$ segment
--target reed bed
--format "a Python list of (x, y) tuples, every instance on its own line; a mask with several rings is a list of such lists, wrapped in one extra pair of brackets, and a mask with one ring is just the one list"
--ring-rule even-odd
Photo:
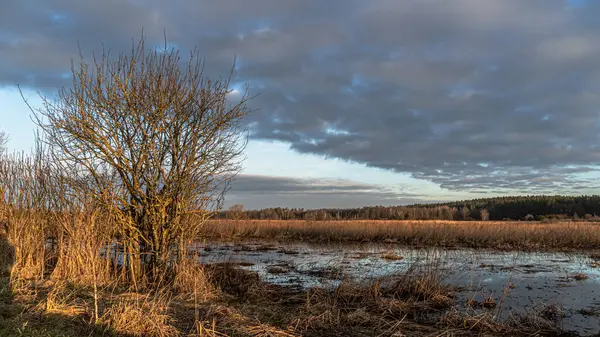
[[(255, 272), (244, 270), (233, 264), (200, 264), (197, 256), (178, 255), (159, 277), (147, 282), (141, 278), (131, 262), (140, 258), (129, 259), (127, 248), (113, 252), (111, 247), (118, 246), (120, 237), (112, 217), (95, 203), (93, 196), (66, 189), (59, 178), (53, 177), (41, 158), (22, 157), (4, 158), (0, 157), (0, 336), (147, 336), (151, 337), (196, 336), (394, 336), (444, 335), (473, 335), (475, 319), (450, 314), (455, 306), (452, 286), (445, 285), (435, 267), (428, 270), (410, 270), (392, 277), (362, 282), (349, 280), (333, 269), (325, 272), (341, 282), (338, 287), (302, 289), (264, 283)], [(393, 222), (354, 221), (324, 222), (284, 221), (209, 221), (202, 230), (206, 237), (230, 239), (259, 238), (322, 241), (387, 241), (422, 246), (458, 246), (508, 248), (590, 248), (600, 242), (600, 234), (594, 223), (550, 224), (477, 222)], [(481, 331), (503, 334), (522, 332), (549, 336), (558, 331), (536, 319), (540, 314), (519, 325), (518, 330), (501, 322), (489, 320), (488, 328)], [(386, 258), (400, 260), (401, 256), (388, 254)], [(294, 251), (281, 251), (285, 254), (298, 253)], [(186, 217), (181, 221), (195, 221)]]
[(204, 225), (203, 237), (214, 239), (259, 239), (282, 240), (298, 240), (318, 242), (390, 242), (419, 247), (459, 247), (527, 250), (575, 250), (600, 248), (600, 222), (574, 222), (570, 221), (550, 223), (511, 221), (446, 221), (438, 220), (408, 221), (370, 220), (324, 221), (288, 220), (283, 221), (265, 220), (211, 220)]
[(176, 282), (164, 284), (160, 289), (138, 288), (123, 285), (118, 279), (97, 289), (67, 280), (48, 279), (38, 282), (21, 283), (19, 288), (0, 282), (0, 335), (48, 336), (53, 337), (75, 335), (134, 336), (168, 337), (173, 336), (285, 336), (427, 336), (517, 335), (556, 336), (562, 332), (550, 309), (505, 321), (499, 319), (492, 313), (470, 313), (458, 308), (455, 298), (456, 288), (443, 282), (443, 273), (433, 267), (414, 268), (395, 275), (360, 281), (341, 278), (341, 283), (337, 287), (301, 289), (275, 285), (261, 281), (255, 272), (240, 269), (237, 265), (228, 263), (201, 265), (188, 261), (184, 268), (176, 272)]

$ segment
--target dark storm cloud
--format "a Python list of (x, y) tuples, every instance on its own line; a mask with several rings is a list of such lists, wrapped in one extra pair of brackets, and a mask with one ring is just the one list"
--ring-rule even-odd
[(116, 51), (125, 50), (133, 37), (139, 36), (142, 26), (151, 41), (161, 41), (165, 29), (172, 44), (185, 50), (196, 45), (207, 58), (208, 75), (225, 74), (237, 54), (235, 82), (247, 82), (258, 96), (251, 106), (261, 109), (250, 116), (251, 136), (256, 139), (283, 140), (295, 150), (363, 163), (369, 166), (410, 173), (417, 178), (432, 181), (450, 190), (477, 191), (484, 190), (563, 193), (578, 187), (599, 187), (587, 177), (600, 162), (599, 132), (600, 74), (599, 2), (589, 1), (578, 4), (562, 0), (498, 0), (319, 1), (265, 0), (181, 1), (174, 3), (111, 0), (91, 2), (58, 0), (33, 3), (26, 1), (3, 1), (0, 13), (0, 83), (6, 85), (27, 85), (47, 90), (67, 82), (70, 58), (77, 56), (77, 41), (87, 53), (102, 43)]
[(425, 200), (423, 196), (412, 193), (397, 192), (390, 188), (377, 185), (364, 184), (344, 179), (308, 179), (288, 177), (278, 177), (251, 175), (242, 174), (233, 182), (227, 200), (228, 205), (239, 203), (244, 204), (246, 208), (261, 208), (267, 205), (274, 207), (295, 207), (316, 208), (339, 207), (356, 207), (368, 205), (391, 205), (421, 203)]

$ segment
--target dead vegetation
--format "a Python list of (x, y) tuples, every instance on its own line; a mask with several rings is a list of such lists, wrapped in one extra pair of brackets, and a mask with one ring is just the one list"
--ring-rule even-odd
[(412, 220), (401, 221), (383, 220), (353, 220), (331, 221), (279, 220), (210, 220), (205, 224), (202, 237), (214, 239), (263, 239), (283, 241), (290, 240), (321, 242), (379, 242), (394, 243), (418, 247), (451, 247), (488, 248), (506, 250), (564, 250), (597, 249), (600, 245), (599, 222), (566, 222), (549, 223), (510, 221), (476, 221)]
[(524, 332), (532, 335), (553, 336), (559, 332), (560, 309), (546, 308), (528, 316), (512, 317), (507, 321), (496, 318), (493, 311), (475, 314), (458, 308), (454, 300), (457, 289), (442, 282), (442, 275), (434, 269), (412, 269), (400, 274), (376, 279), (359, 281), (343, 280), (337, 287), (302, 289), (274, 285), (260, 281), (256, 273), (242, 270), (235, 264), (191, 265), (191, 261), (172, 281), (159, 289), (126, 287), (116, 281), (97, 290), (97, 310), (93, 287), (56, 280), (27, 281), (16, 289), (6, 278), (0, 292), (0, 335), (11, 335), (26, 325), (29, 330), (49, 332), (46, 336), (78, 335), (133, 336), (283, 336), (395, 336), (452, 335), (456, 336), (520, 334)]
[(526, 315), (513, 315), (508, 320), (500, 321), (492, 314), (488, 312), (474, 314), (461, 312), (455, 309), (451, 309), (443, 315), (440, 321), (440, 326), (446, 326), (446, 331), (441, 335), (452, 335), (457, 336), (472, 335), (495, 336), (573, 336), (572, 334), (562, 331), (559, 323), (545, 317), (544, 310), (534, 313)]
[(388, 252), (381, 255), (381, 259), (388, 260), (402, 260), (403, 258), (402, 256), (395, 254), (397, 253), (389, 252)]
[(159, 293), (154, 295), (124, 294), (119, 297), (103, 314), (98, 323), (110, 327), (114, 332), (125, 335), (137, 336), (162, 337), (179, 336), (180, 332), (172, 323), (173, 318), (169, 314), (170, 300), (169, 295)]
[[(123, 249), (111, 231), (111, 219), (89, 199), (82, 197), (78, 208), (60, 198), (43, 199), (39, 196), (52, 189), (39, 184), (44, 178), (44, 172), (36, 163), (24, 160), (17, 166), (0, 166), (0, 177), (20, 177), (10, 185), (1, 180), (12, 198), (0, 206), (2, 221), (9, 227), (0, 234), (0, 249), (6, 253), (3, 263), (10, 275), (1, 278), (0, 297), (0, 336), (160, 336), (348, 336), (507, 335), (524, 332), (552, 336), (558, 331), (550, 310), (531, 315), (517, 324), (456, 309), (453, 287), (442, 282), (443, 276), (435, 264), (420, 268), (412, 268), (400, 274), (374, 280), (350, 281), (335, 266), (318, 272), (330, 279), (342, 281), (337, 287), (304, 289), (278, 286), (261, 281), (256, 273), (244, 270), (236, 263), (201, 265), (197, 255), (187, 253), (186, 258), (173, 260), (166, 272), (154, 281), (131, 277), (128, 266), (127, 250)], [(64, 207), (60, 213), (43, 208), (44, 200), (51, 200)], [(264, 246), (259, 249), (276, 250), (275, 246)], [(399, 259), (396, 255), (388, 254), (390, 258)]]
[(588, 275), (584, 273), (575, 273), (568, 276), (570, 277), (570, 278), (577, 281), (583, 281), (589, 279), (589, 275)]
[[(131, 251), (124, 248), (114, 230), (113, 219), (87, 195), (77, 195), (77, 203), (67, 197), (73, 192), (47, 180), (47, 172), (38, 160), (19, 157), (10, 162), (0, 161), (0, 195), (7, 196), (0, 205), (0, 222), (6, 224), (0, 234), (0, 248), (4, 254), (2, 261), (6, 276), (0, 278), (0, 336), (169, 336), (380, 336), (473, 335), (484, 334), (509, 335), (523, 332), (551, 336), (559, 330), (550, 318), (561, 316), (559, 312), (544, 311), (520, 321), (518, 325), (489, 316), (480, 316), (456, 309), (453, 287), (442, 282), (443, 278), (435, 264), (422, 268), (412, 268), (400, 274), (374, 280), (354, 281), (348, 279), (335, 266), (316, 272), (332, 280), (341, 282), (337, 287), (304, 289), (278, 286), (261, 281), (257, 273), (241, 269), (237, 263), (200, 265), (198, 256), (192, 252), (172, 260), (165, 272), (154, 278), (131, 277)], [(380, 231), (377, 226), (362, 226), (347, 223), (345, 240), (352, 238), (351, 231)], [(387, 234), (373, 237), (395, 241), (392, 224), (385, 224)], [(314, 227), (291, 229), (305, 231), (306, 238), (318, 224), (304, 224)], [(256, 249), (277, 250), (276, 246), (263, 246)], [(216, 232), (212, 222), (208, 227), (208, 234)], [(436, 237), (433, 227), (428, 229), (434, 241)], [(356, 234), (353, 240), (363, 240), (365, 236)], [(387, 258), (399, 259), (398, 255), (386, 254)], [(61, 211), (46, 207), (52, 203)], [(228, 230), (227, 224), (223, 224), (223, 232)], [(287, 254), (299, 253), (288, 249)]]

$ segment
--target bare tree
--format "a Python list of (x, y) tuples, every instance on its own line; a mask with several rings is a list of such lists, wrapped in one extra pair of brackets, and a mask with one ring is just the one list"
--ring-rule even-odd
[(489, 211), (486, 209), (481, 209), (480, 212), (480, 217), (482, 221), (488, 221), (489, 219)]
[[(127, 241), (128, 252), (156, 279), (158, 273), (173, 257), (173, 245), (183, 249), (188, 241), (196, 237), (204, 220), (222, 206), (222, 200), (230, 182), (241, 168), (241, 155), (245, 145), (245, 131), (241, 122), (249, 110), (246, 105), (249, 98), (247, 89), (236, 102), (229, 101), (231, 73), (228, 78), (211, 81), (203, 76), (204, 63), (195, 48), (185, 62), (176, 49), (146, 48), (143, 35), (139, 42), (133, 44), (130, 54), (122, 53), (113, 61), (106, 50), (101, 57), (94, 56), (92, 65), (85, 63), (82, 57), (78, 65), (72, 64), (73, 87), (61, 89), (57, 100), (52, 102), (43, 96), (44, 104), (40, 109), (32, 109), (37, 123), (44, 132), (46, 141), (52, 151), (55, 163), (72, 178), (74, 187), (85, 190), (112, 215), (121, 237)], [(190, 221), (192, 215), (199, 216), (200, 221)]]
[(230, 218), (234, 220), (238, 220), (242, 218), (244, 209), (244, 206), (241, 204), (233, 204), (229, 209), (227, 213)]

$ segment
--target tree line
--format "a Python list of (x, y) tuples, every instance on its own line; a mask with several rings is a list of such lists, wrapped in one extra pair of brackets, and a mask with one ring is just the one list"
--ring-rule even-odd
[(226, 219), (285, 220), (430, 220), (531, 220), (541, 221), (556, 219), (600, 219), (600, 195), (565, 196), (555, 195), (553, 196), (511, 196), (474, 199), (442, 203), (418, 204), (403, 206), (372, 206), (357, 208), (336, 209), (332, 208), (314, 209), (292, 208), (268, 208), (257, 210), (243, 210), (242, 205), (234, 205), (229, 210), (218, 213), (219, 218)]

